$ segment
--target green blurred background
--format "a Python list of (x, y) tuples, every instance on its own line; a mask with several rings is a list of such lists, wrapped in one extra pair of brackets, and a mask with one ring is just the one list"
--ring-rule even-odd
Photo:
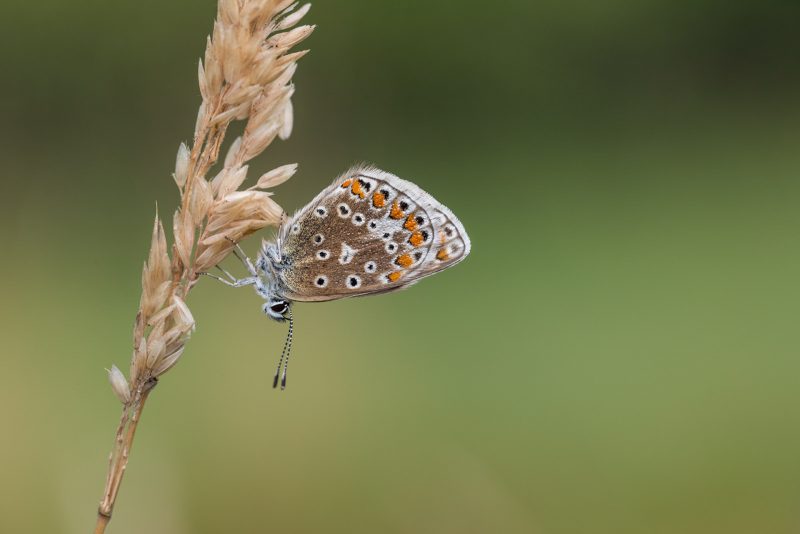
[[(395, 295), (296, 307), (296, 343), (288, 390), (280, 394), (269, 386), (286, 330), (264, 318), (254, 294), (203, 282), (190, 297), (198, 328), (180, 364), (164, 378), (147, 405), (110, 533), (324, 532), (459, 533), (787, 533), (800, 531), (800, 328), (800, 212), (800, 3), (793, 1), (548, 0), (535, 2), (346, 2), (316, 3), (307, 19), (319, 25), (296, 76), (295, 134), (255, 162), (252, 175), (297, 160), (301, 170), (275, 197), (288, 212), (301, 206), (351, 163), (365, 159), (423, 186), (457, 213), (472, 237), (473, 255), (460, 266)], [(199, 100), (195, 73), (216, 8), (212, 1), (5, 1), (0, 24), (1, 247), (0, 532), (90, 532), (120, 409), (102, 370), (114, 363), (127, 370), (132, 324), (156, 201), (167, 218), (178, 200), (170, 176), (178, 143), (190, 137)]]

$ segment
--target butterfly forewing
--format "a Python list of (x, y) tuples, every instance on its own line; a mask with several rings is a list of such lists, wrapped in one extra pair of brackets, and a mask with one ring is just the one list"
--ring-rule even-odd
[(282, 225), (280, 231), (282, 268), (280, 275), (286, 298), (303, 301), (327, 300), (389, 291), (406, 287), (420, 279), (457, 263), (469, 253), (470, 242), (461, 224), (449, 210), (416, 185), (380, 170), (368, 167), (356, 167), (338, 178), (310, 203)]

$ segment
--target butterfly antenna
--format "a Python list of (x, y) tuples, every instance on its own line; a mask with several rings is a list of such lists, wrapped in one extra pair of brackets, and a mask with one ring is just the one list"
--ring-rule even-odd
[(286, 386), (287, 374), (289, 358), (291, 352), (293, 332), (293, 322), (292, 313), (290, 308), (288, 313), (289, 321), (288, 344), (288, 348), (286, 354), (281, 382), (281, 389), (284, 390)]
[[(289, 355), (291, 351), (293, 332), (293, 319), (291, 309), (291, 307), (288, 312), (289, 328), (285, 343), (275, 374), (273, 384), (273, 388), (277, 388), (279, 377), (281, 378), (281, 390), (285, 389), (286, 385), (286, 376), (287, 372)], [(283, 372), (281, 376), (281, 367), (283, 367)]]
[(279, 360), (273, 382), (273, 388), (277, 387), (281, 369), (286, 353), (287, 349), (289, 345), (289, 336), (287, 335), (283, 350)]

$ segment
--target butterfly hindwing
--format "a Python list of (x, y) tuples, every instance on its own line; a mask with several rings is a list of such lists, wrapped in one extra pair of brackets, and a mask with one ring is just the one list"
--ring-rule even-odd
[(381, 170), (361, 166), (350, 170), (338, 178), (311, 202), (283, 224), (280, 230), (280, 251), (284, 268), (280, 274), (287, 298), (302, 301), (328, 300), (390, 291), (406, 287), (424, 277), (458, 263), (469, 253), (470, 243), (461, 223), (448, 209), (416, 185)]

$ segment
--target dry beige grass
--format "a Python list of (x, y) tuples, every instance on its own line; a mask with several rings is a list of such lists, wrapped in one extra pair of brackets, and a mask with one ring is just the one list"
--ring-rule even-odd
[[(174, 179), (181, 193), (181, 203), (173, 217), (173, 244), (170, 252), (162, 223), (156, 215), (149, 256), (142, 273), (142, 293), (133, 331), (133, 354), (130, 367), (130, 380), (114, 365), (108, 373), (112, 389), (124, 406), (110, 457), (105, 489), (99, 507), (95, 533), (103, 533), (111, 517), (136, 431), (146, 400), (161, 376), (178, 362), (196, 324), (185, 299), (203, 272), (215, 266), (231, 252), (233, 244), (262, 228), (280, 223), (283, 211), (270, 197), (269, 189), (290, 178), (297, 168), (296, 164), (286, 165), (263, 174), (251, 188), (240, 190), (248, 175), (248, 162), (265, 150), (276, 137), (287, 139), (292, 129), (291, 81), (297, 62), (307, 51), (289, 53), (292, 47), (307, 37), (313, 30), (313, 26), (295, 26), (309, 10), (309, 3), (298, 8), (291, 0), (220, 0), (212, 35), (208, 38), (204, 61), (200, 61), (198, 77), (202, 97), (191, 147), (181, 144), (177, 154)], [(243, 134), (232, 142), (218, 171), (209, 177), (218, 160), (227, 129), (235, 120), (246, 121)]]

